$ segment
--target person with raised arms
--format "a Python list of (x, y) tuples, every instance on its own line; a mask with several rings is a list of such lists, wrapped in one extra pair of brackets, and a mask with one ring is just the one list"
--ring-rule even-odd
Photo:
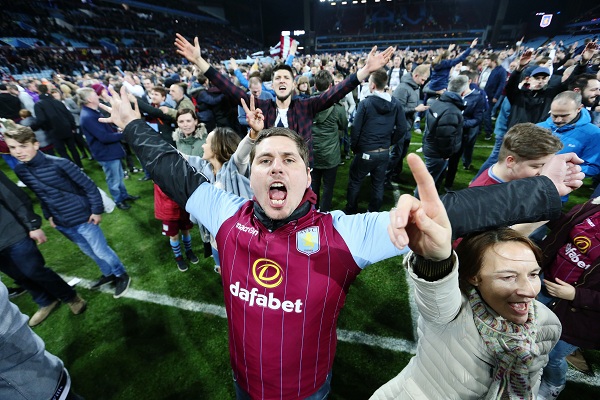
[[(228, 319), (230, 356), (237, 398), (323, 399), (329, 394), (332, 368), (337, 343), (336, 324), (350, 285), (363, 268), (377, 262), (406, 252), (406, 246), (429, 240), (429, 232), (441, 237), (434, 244), (442, 240), (449, 247), (423, 254), (437, 260), (449, 258), (451, 230), (448, 223), (442, 221), (443, 231), (423, 226), (418, 218), (424, 213), (436, 212), (447, 221), (445, 205), (454, 224), (454, 234), (459, 235), (493, 226), (557, 217), (561, 207), (559, 196), (581, 185), (580, 169), (571, 161), (582, 162), (566, 156), (553, 164), (551, 179), (544, 177), (531, 178), (504, 185), (454, 192), (441, 202), (423, 163), (414, 155), (410, 157), (409, 164), (423, 193), (419, 207), (406, 205), (406, 197), (402, 197), (395, 211), (353, 215), (349, 216), (340, 211), (321, 213), (315, 209), (316, 196), (310, 188), (311, 179), (308, 163), (308, 148), (302, 137), (290, 129), (277, 127), (263, 130), (258, 134), (250, 158), (250, 185), (256, 196), (250, 201), (214, 187), (205, 176), (193, 169), (177, 151), (159, 138), (124, 98), (127, 94), (122, 90), (120, 95), (113, 91), (109, 118), (101, 120), (123, 128), (125, 137), (160, 188), (208, 229), (215, 238), (219, 249), (225, 305)], [(248, 119), (261, 118), (261, 111), (247, 109)], [(392, 242), (387, 234), (391, 214), (393, 223), (390, 232), (397, 232)], [(524, 200), (516, 195), (526, 189), (530, 195)]]

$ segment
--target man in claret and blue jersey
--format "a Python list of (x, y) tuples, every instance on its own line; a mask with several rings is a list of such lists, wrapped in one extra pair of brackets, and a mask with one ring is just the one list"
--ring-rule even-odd
[[(315, 209), (316, 196), (310, 188), (311, 179), (308, 164), (308, 147), (303, 138), (290, 129), (276, 127), (260, 131), (250, 156), (251, 171), (250, 184), (255, 196), (251, 201), (212, 186), (206, 177), (194, 169), (131, 110), (130, 104), (119, 99), (127, 95), (122, 89), (121, 96), (113, 92), (111, 118), (106, 120), (124, 129), (124, 135), (154, 180), (168, 196), (178, 202), (212, 233), (217, 242), (221, 263), (225, 305), (228, 321), (230, 357), (237, 399), (324, 399), (329, 394), (332, 368), (337, 343), (336, 324), (350, 286), (362, 269), (373, 263), (402, 253), (412, 231), (397, 249), (388, 234), (390, 212), (347, 215), (340, 211), (321, 213)], [(454, 232), (459, 235), (509, 220), (528, 220), (524, 216), (541, 213), (548, 219), (560, 212), (560, 200), (551, 181), (541, 177), (522, 180), (507, 184), (452, 193), (446, 202)], [(249, 110), (245, 107), (250, 126), (259, 130), (265, 125), (261, 110)], [(419, 185), (424, 190), (421, 203), (440, 201), (431, 181), (428, 186)], [(514, 207), (515, 195), (525, 189), (519, 185), (527, 185), (529, 195), (523, 207)], [(420, 162), (419, 177), (428, 176), (425, 166)], [(499, 211), (491, 215), (483, 211), (490, 207)], [(399, 201), (398, 211), (407, 209)], [(461, 218), (474, 213), (478, 218)]]

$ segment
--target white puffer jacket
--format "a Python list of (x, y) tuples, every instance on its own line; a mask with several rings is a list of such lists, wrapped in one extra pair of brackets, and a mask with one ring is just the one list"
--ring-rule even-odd
[[(472, 310), (467, 299), (460, 291), (458, 281), (458, 260), (456, 259), (453, 271), (442, 280), (431, 282), (421, 279), (414, 274), (411, 263), (412, 254), (406, 257), (409, 273), (415, 284), (415, 297), (420, 314), (418, 322), (418, 341), (416, 354), (402, 372), (377, 390), (371, 398), (376, 400), (399, 399), (457, 400), (478, 399), (485, 397), (493, 382), (492, 375), (496, 363), (480, 336), (473, 320)], [(560, 338), (561, 326), (559, 320), (548, 308), (536, 301), (538, 324), (537, 341), (541, 354), (535, 358), (530, 370), (530, 378), (536, 394), (542, 371), (548, 360), (548, 354)]]

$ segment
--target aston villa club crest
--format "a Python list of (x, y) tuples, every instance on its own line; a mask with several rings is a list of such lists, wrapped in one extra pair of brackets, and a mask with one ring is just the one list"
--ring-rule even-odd
[(313, 226), (298, 232), (296, 236), (297, 242), (297, 250), (302, 253), (308, 255), (314, 254), (320, 250), (319, 227)]
[(540, 27), (544, 28), (549, 26), (551, 22), (553, 15), (554, 14), (544, 14), (541, 19), (540, 23)]

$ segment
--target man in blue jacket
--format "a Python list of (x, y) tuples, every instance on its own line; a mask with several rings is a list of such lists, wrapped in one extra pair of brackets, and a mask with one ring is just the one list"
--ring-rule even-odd
[[(45, 261), (36, 244), (41, 244), (47, 241), (46, 235), (41, 228), (41, 219), (33, 210), (30, 199), (25, 192), (9, 179), (4, 173), (0, 172), (0, 271), (12, 278), (22, 287), (28, 291), (39, 308), (29, 321), (29, 326), (36, 326), (45, 320), (61, 301), (68, 304), (74, 314), (80, 314), (85, 311), (87, 303), (57, 274), (51, 269), (45, 266)], [(4, 332), (2, 324), (9, 317), (0, 309), (0, 332)], [(0, 375), (0, 388), (4, 379)], [(0, 342), (0, 350), (4, 346)], [(0, 365), (0, 371), (5, 370)]]
[(587, 109), (583, 107), (581, 94), (573, 91), (566, 91), (557, 95), (552, 101), (550, 111), (550, 117), (545, 121), (538, 124), (540, 126), (551, 130), (553, 134), (559, 137), (564, 146), (560, 153), (575, 152), (584, 162), (581, 166), (582, 170), (588, 177), (600, 174), (600, 128), (592, 124), (590, 115)]
[(15, 168), (15, 173), (40, 199), (43, 213), (51, 225), (79, 247), (87, 255), (96, 262), (103, 274), (92, 288), (97, 288), (105, 284), (115, 282), (116, 286), (114, 296), (116, 298), (123, 296), (127, 290), (131, 280), (118, 256), (109, 246), (99, 225), (102, 219), (101, 215), (104, 210), (102, 199), (97, 187), (93, 181), (71, 162), (65, 159), (47, 155), (39, 151), (39, 144), (33, 131), (28, 127), (21, 126), (5, 133), (5, 139), (11, 154), (21, 162)]
[(118, 208), (126, 211), (131, 206), (125, 201), (136, 201), (139, 197), (129, 195), (124, 184), (124, 175), (121, 160), (125, 156), (125, 152), (120, 142), (122, 138), (122, 134), (114, 131), (109, 125), (98, 122), (98, 118), (103, 117), (99, 110), (99, 98), (95, 91), (91, 88), (82, 88), (77, 91), (82, 103), (80, 118), (80, 127), (86, 138), (93, 156), (101, 165), (106, 177), (108, 188)]

